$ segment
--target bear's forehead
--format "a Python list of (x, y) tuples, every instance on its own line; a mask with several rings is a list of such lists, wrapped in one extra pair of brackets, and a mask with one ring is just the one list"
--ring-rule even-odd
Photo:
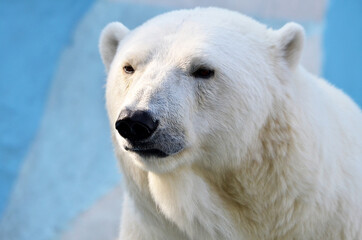
[(264, 35), (266, 31), (266, 26), (246, 16), (239, 13), (223, 9), (213, 8), (197, 8), (195, 9), (174, 11), (160, 15), (148, 21), (133, 31), (132, 36), (132, 40), (135, 41), (139, 40), (145, 42), (154, 40), (157, 41), (163, 41), (163, 44), (173, 42), (190, 42), (201, 43), (206, 40), (211, 41), (219, 41), (217, 39), (231, 37), (234, 35), (241, 35), (260, 36)]
[(212, 59), (208, 56), (226, 56), (222, 52), (226, 52), (231, 53), (236, 49), (240, 50), (248, 48), (250, 44), (257, 44), (255, 40), (258, 39), (262, 40), (266, 30), (265, 26), (245, 16), (238, 13), (226, 10), (210, 8), (202, 9), (182, 10), (164, 14), (150, 20), (144, 24), (132, 31), (123, 45), (122, 49), (123, 55), (128, 60), (133, 58), (137, 62), (142, 60), (145, 64), (150, 59), (167, 59), (175, 62), (183, 62), (197, 58), (202, 59)]

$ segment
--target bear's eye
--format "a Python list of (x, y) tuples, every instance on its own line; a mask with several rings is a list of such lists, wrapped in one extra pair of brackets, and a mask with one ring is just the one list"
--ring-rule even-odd
[(136, 71), (134, 69), (131, 65), (127, 65), (123, 67), (124, 72), (128, 74), (132, 74)]
[(195, 70), (192, 74), (193, 77), (197, 78), (208, 79), (214, 76), (214, 70), (206, 68), (207, 67), (202, 67), (198, 68), (196, 71)]

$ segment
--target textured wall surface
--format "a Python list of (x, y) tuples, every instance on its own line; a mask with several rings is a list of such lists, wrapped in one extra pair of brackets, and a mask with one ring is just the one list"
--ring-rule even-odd
[(11, 190), (16, 179), (24, 158), (35, 136), (42, 117), (53, 75), (56, 70), (61, 53), (69, 43), (72, 31), (89, 7), (93, 1), (81, 0), (75, 4), (70, 0), (61, 1), (57, 4), (42, 0), (26, 1), (12, 1), (0, 1), (0, 111), (1, 116), (0, 133), (0, 157), (2, 161), (0, 171), (0, 213), (2, 212), (8, 194)]
[(300, 22), (305, 28), (307, 36), (302, 62), (313, 73), (325, 75), (334, 84), (343, 89), (362, 105), (360, 76), (362, 72), (362, 31), (361, 5), (359, 0), (332, 0), (328, 3), (324, 0), (283, 0), (263, 1), (177, 0), (173, 1), (155, 0), (126, 1), (122, 0), (64, 0), (55, 2), (42, 0), (22, 1), (0, 0), (0, 239), (13, 240), (82, 240), (113, 239), (117, 236), (122, 199), (122, 182), (117, 163), (113, 154), (105, 108), (104, 95), (105, 74), (98, 52), (98, 39), (101, 29), (110, 21), (120, 21), (132, 29), (151, 17), (173, 9), (198, 6), (218, 6), (235, 10), (248, 14), (274, 28), (278, 28), (288, 21)]

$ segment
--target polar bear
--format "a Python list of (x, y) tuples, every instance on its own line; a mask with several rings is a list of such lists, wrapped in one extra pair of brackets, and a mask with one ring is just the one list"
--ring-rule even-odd
[(100, 38), (100, 53), (108, 75), (106, 89), (106, 102), (116, 154), (123, 170), (125, 185), (125, 196), (121, 223), (120, 240), (179, 239), (212, 240), (227, 239), (256, 240), (309, 239), (362, 239), (362, 114), (359, 108), (348, 96), (325, 81), (310, 74), (299, 63), (303, 45), (304, 34), (302, 26), (290, 22), (278, 30), (273, 30), (250, 18), (232, 11), (215, 8), (198, 8), (190, 10), (174, 11), (155, 17), (132, 31), (117, 21), (105, 27)]

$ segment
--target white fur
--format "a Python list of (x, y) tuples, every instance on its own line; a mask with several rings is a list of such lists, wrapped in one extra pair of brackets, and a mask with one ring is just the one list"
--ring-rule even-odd
[[(304, 36), (302, 27), (294, 23), (289, 23), (279, 30), (275, 31), (241, 14), (216, 8), (197, 9), (176, 11), (158, 16), (130, 32), (121, 23), (113, 23), (103, 31), (100, 42), (100, 50), (104, 64), (109, 69), (106, 94), (107, 106), (116, 153), (122, 166), (126, 184), (126, 195), (124, 203), (121, 228), (121, 239), (209, 239), (336, 239), (362, 239), (362, 113), (355, 103), (342, 92), (321, 79), (310, 74), (299, 65)], [(127, 141), (120, 136), (114, 128), (120, 111), (125, 108), (136, 110), (149, 110), (160, 122), (160, 127), (168, 134), (173, 134), (173, 142), (164, 141), (165, 149), (174, 149), (174, 142), (183, 146), (181, 151), (176, 152), (165, 158), (145, 158), (123, 149)], [(189, 73), (195, 65), (207, 65), (215, 70), (215, 75), (210, 79), (196, 79)], [(132, 74), (126, 74), (123, 70), (124, 65), (132, 65), (136, 71)]]

